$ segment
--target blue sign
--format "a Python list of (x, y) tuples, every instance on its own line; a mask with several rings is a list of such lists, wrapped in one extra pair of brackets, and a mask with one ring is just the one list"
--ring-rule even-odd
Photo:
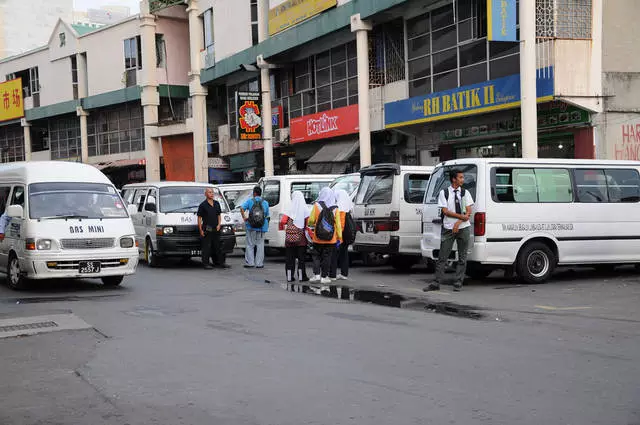
[[(519, 106), (521, 98), (520, 85), (520, 74), (510, 76), (449, 90), (385, 104), (385, 127), (389, 128), (453, 118), (512, 108)], [(553, 68), (549, 67), (537, 70), (537, 102), (551, 101), (554, 95)]]
[(487, 23), (488, 41), (518, 42), (516, 30), (516, 14), (518, 13), (516, 5), (516, 0), (487, 0)]

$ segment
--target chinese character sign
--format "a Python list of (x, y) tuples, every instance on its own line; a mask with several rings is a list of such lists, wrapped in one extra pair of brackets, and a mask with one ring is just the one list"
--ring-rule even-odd
[(20, 118), (24, 116), (23, 94), (22, 87), (22, 82), (21, 78), (16, 79), (0, 83), (0, 122)]
[(262, 140), (262, 121), (260, 101), (260, 93), (256, 92), (237, 92), (236, 97), (236, 101), (238, 117), (238, 140)]

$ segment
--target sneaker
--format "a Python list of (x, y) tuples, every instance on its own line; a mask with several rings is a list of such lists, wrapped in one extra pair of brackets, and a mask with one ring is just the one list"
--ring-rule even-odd
[(319, 275), (315, 275), (313, 276), (308, 280), (311, 282), (319, 282), (321, 280), (321, 276)]
[(453, 291), (456, 292), (460, 292), (462, 288), (462, 285), (454, 285), (453, 287)]
[(440, 285), (436, 283), (432, 283), (427, 286), (428, 287), (423, 288), (424, 293), (425, 292), (432, 291), (436, 291), (440, 290)]
[(337, 279), (338, 280), (349, 280), (349, 278), (348, 277), (341, 274), (338, 274)]
[(244, 264), (244, 266), (242, 267), (247, 268), (252, 268), (256, 267), (254, 265)]
[(324, 285), (329, 284), (332, 282), (332, 279), (331, 279), (327, 277), (323, 277), (322, 279), (321, 277), (320, 283)]

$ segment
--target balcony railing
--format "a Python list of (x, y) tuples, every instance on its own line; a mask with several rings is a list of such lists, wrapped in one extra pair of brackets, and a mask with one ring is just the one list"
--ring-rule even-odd
[(150, 0), (149, 4), (150, 6), (150, 12), (153, 13), (157, 12), (161, 10), (172, 6), (181, 4), (183, 5), (185, 4), (184, 0)]

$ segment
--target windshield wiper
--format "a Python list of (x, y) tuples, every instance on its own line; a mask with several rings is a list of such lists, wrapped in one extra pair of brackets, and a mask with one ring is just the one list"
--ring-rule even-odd
[(47, 216), (38, 218), (38, 220), (62, 219), (70, 219), (74, 218), (81, 219), (89, 219), (90, 217), (86, 215), (70, 214), (59, 214), (61, 215)]
[(181, 210), (188, 209), (193, 209), (198, 208), (200, 204), (196, 205), (186, 206), (166, 211), (162, 211), (165, 213), (170, 213), (177, 212)]

